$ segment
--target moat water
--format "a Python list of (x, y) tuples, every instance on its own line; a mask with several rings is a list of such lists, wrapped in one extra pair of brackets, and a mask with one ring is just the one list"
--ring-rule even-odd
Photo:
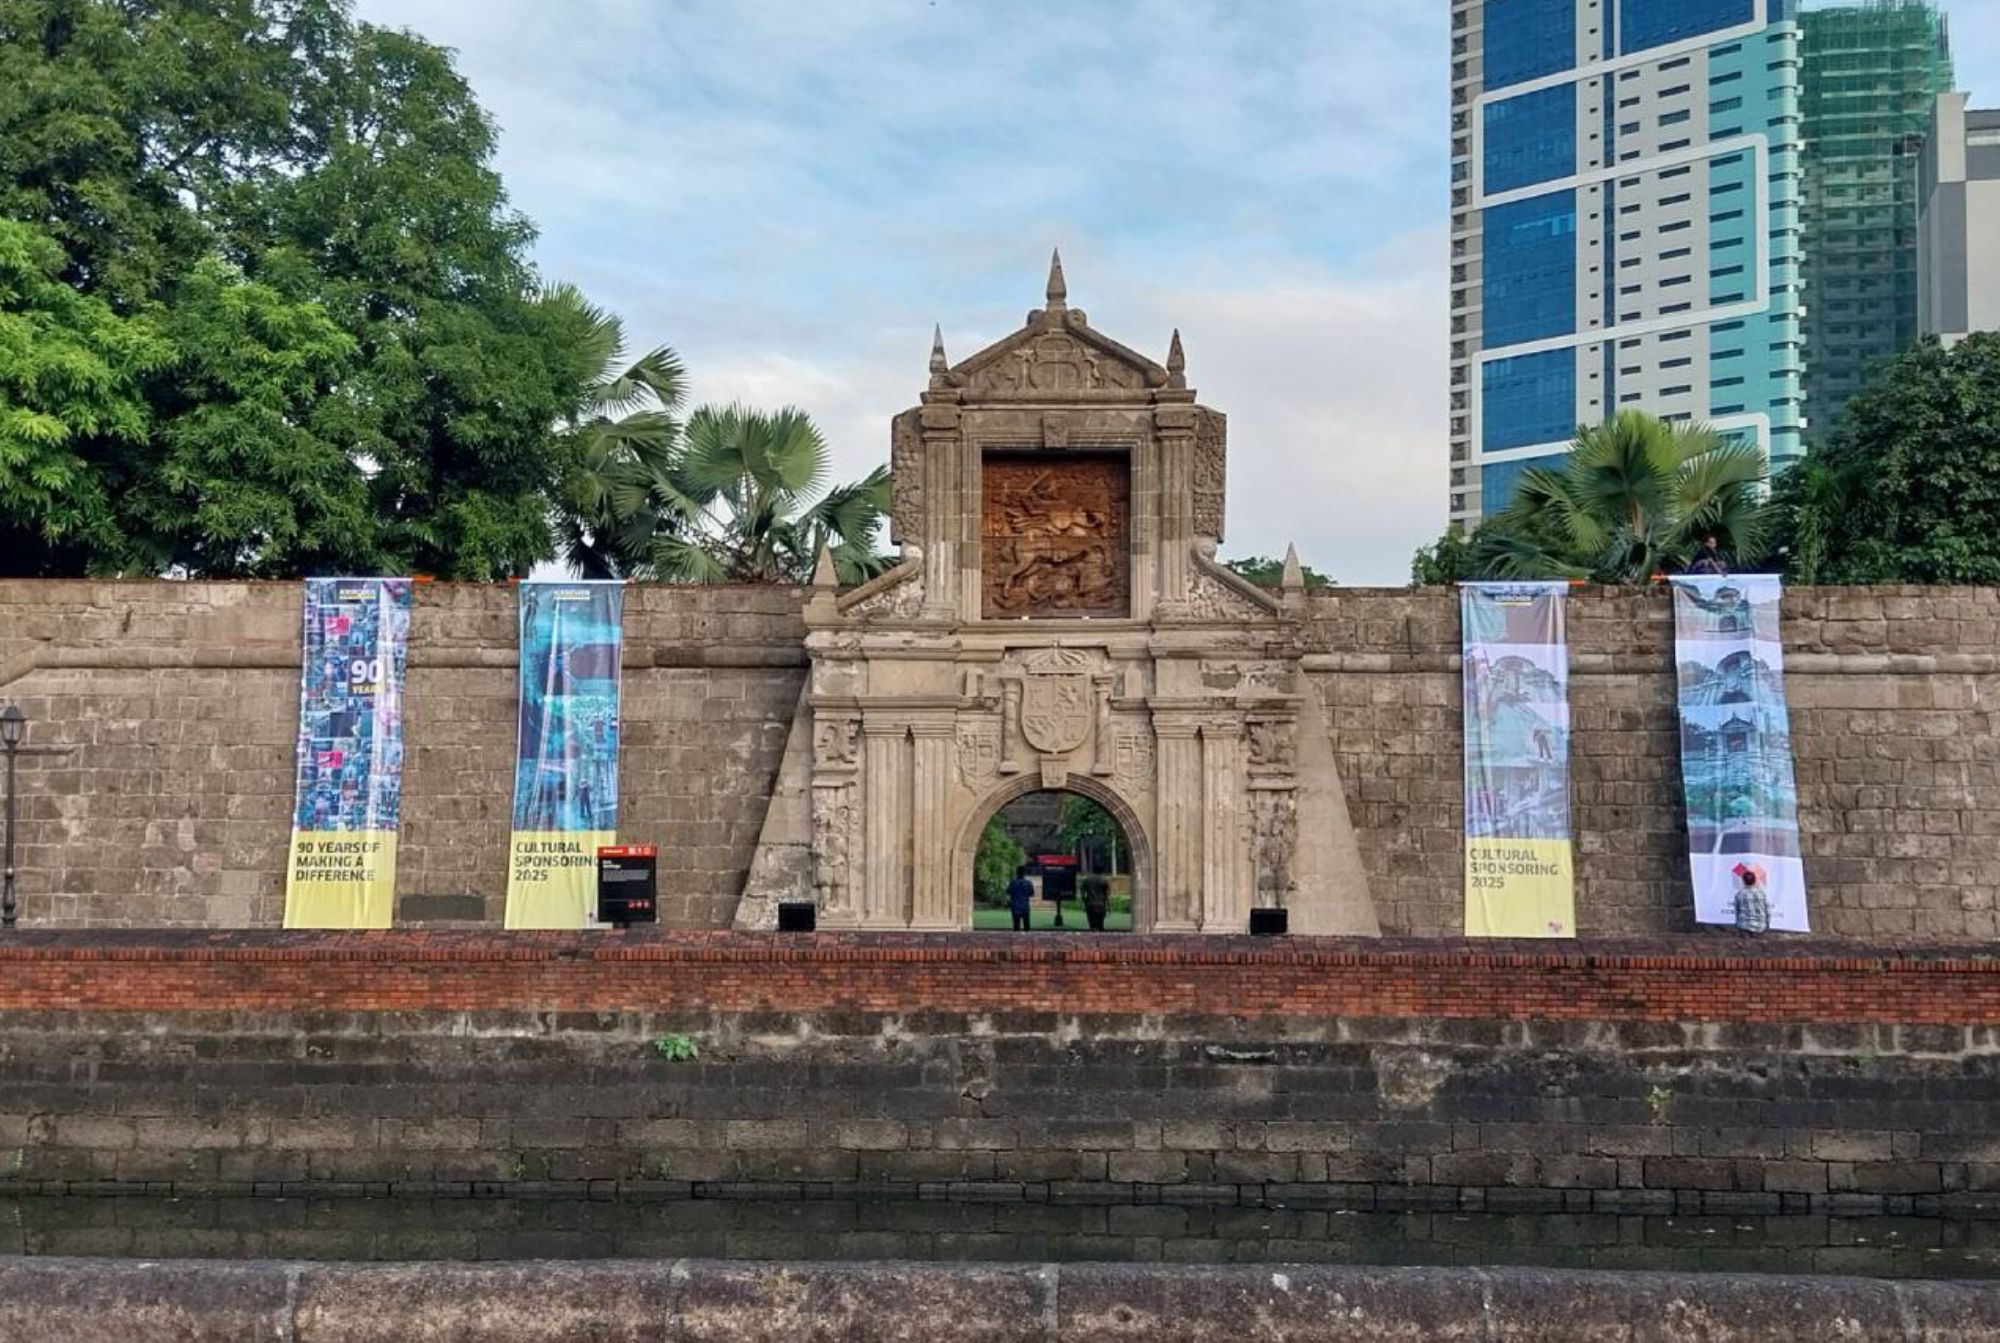
[(1717, 1216), (1308, 1209), (1266, 1206), (964, 1202), (909, 1198), (594, 1200), (539, 1198), (166, 1198), (35, 1196), (0, 1198), (0, 1255), (388, 1261), (667, 1258), (786, 1260), (1524, 1265), (1588, 1269), (1852, 1275), (1889, 1278), (2000, 1278), (2000, 1219), (1911, 1216)]

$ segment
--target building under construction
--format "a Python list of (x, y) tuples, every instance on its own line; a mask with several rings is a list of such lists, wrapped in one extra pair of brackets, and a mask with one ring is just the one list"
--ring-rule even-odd
[(1936, 5), (1915, 0), (1875, 0), (1802, 12), (1804, 66), (1802, 98), (1805, 179), (1803, 216), (1806, 305), (1805, 395), (1809, 438), (1816, 441), (1831, 433), (1842, 405), (1867, 382), (1876, 364), (1913, 345), (1918, 337), (1918, 162), (1936, 98), (1953, 86), (1947, 24)]

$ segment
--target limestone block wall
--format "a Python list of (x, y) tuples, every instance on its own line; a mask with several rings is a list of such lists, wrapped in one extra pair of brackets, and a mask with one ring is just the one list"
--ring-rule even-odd
[[(0, 699), (17, 700), (32, 719), (32, 754), (21, 759), (21, 889), (26, 923), (69, 927), (270, 927), (280, 920), (298, 685), (300, 590), (297, 584), (0, 582)], [(1786, 669), (1815, 929), (1841, 936), (1992, 940), (2000, 920), (2000, 589), (1794, 589), (1785, 600)], [(780, 589), (640, 587), (627, 597), (622, 831), (663, 845), (663, 919), (682, 926), (727, 926), (743, 887), (804, 675), (802, 593)], [(1444, 936), (1459, 932), (1462, 829), (1457, 599), (1453, 591), (1334, 590), (1308, 598), (1306, 664), (1322, 701), (1384, 932)], [(1675, 729), (1671, 612), (1666, 592), (1577, 589), (1570, 604), (1579, 924), (1585, 937), (1677, 931), (1691, 926)], [(498, 923), (504, 890), (516, 695), (515, 592), (504, 586), (420, 584), (414, 605), (397, 916), (400, 923)]]
[[(66, 927), (274, 927), (282, 918), (284, 857), (291, 815), (302, 592), (298, 584), (13, 582), (0, 585), (0, 697), (17, 701), (31, 720), (31, 754), (21, 758), (20, 881), (24, 924)], [(662, 919), (692, 926), (727, 925), (753, 852), (805, 670), (799, 594), (780, 589), (641, 587), (630, 591), (626, 606), (620, 813), (625, 834), (661, 843), (673, 866), (662, 892)], [(517, 699), (516, 593), (507, 586), (420, 584), (413, 601), (397, 922), (499, 922), (504, 901)]]
[[(1815, 931), (1853, 938), (1918, 937), (1991, 941), (2000, 926), (2000, 589), (1884, 587), (1792, 589), (1783, 603), (1786, 674), (1810, 903)], [(1311, 596), (1306, 664), (1322, 697), (1383, 929), (1413, 935), (1453, 935), (1462, 930), (1462, 725), (1457, 594), (1433, 591), (1331, 590)], [(1586, 938), (1683, 930), (1692, 926), (1677, 737), (1671, 603), (1666, 591), (1583, 588), (1570, 597), (1573, 816), (1580, 934)]]

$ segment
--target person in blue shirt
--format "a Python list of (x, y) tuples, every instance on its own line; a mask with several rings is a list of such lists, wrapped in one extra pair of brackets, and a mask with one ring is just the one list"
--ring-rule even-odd
[(1008, 886), (1007, 891), (1012, 918), (1012, 927), (1016, 932), (1030, 929), (1030, 918), (1035, 889), (1027, 874), (1027, 868), (1023, 866), (1017, 869), (1015, 876)]

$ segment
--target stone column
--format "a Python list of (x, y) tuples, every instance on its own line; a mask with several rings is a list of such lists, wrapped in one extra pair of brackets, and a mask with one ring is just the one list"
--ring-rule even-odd
[(1163, 407), (1155, 413), (1161, 459), (1159, 512), (1161, 521), (1156, 569), (1159, 588), (1158, 614), (1168, 617), (1187, 615), (1192, 582), (1190, 557), (1193, 543), (1193, 464), (1195, 415), (1192, 407)]
[(1250, 893), (1244, 869), (1242, 836), (1241, 723), (1227, 718), (1212, 719), (1201, 727), (1204, 835), (1201, 927), (1206, 932), (1247, 933)]
[(864, 898), (861, 919), (862, 927), (880, 929), (905, 928), (909, 919), (907, 869), (908, 833), (908, 729), (905, 723), (869, 719), (864, 722), (865, 787), (864, 806), (866, 841), (864, 860)]
[(924, 446), (927, 469), (927, 525), (924, 539), (925, 587), (922, 614), (925, 619), (949, 620), (957, 618), (962, 554), (959, 521), (963, 508), (960, 485), (961, 467), (957, 432), (931, 429), (927, 421)]
[(1158, 528), (1156, 518), (1160, 494), (1159, 449), (1152, 440), (1136, 443), (1131, 455), (1131, 508), (1130, 521), (1132, 618), (1143, 621), (1152, 619), (1159, 581), (1157, 570), (1159, 549)]
[(959, 466), (955, 481), (952, 507), (955, 511), (956, 534), (959, 540), (959, 619), (970, 621), (983, 618), (983, 477), (981, 448), (962, 433), (956, 448)]
[(964, 924), (959, 898), (962, 874), (954, 871), (948, 811), (955, 739), (954, 723), (950, 719), (912, 723), (913, 777), (911, 812), (913, 901), (910, 927), (929, 930), (957, 929)]
[(1201, 886), (1202, 794), (1201, 745), (1194, 722), (1156, 719), (1158, 784), (1157, 801), (1155, 931), (1196, 931)]

